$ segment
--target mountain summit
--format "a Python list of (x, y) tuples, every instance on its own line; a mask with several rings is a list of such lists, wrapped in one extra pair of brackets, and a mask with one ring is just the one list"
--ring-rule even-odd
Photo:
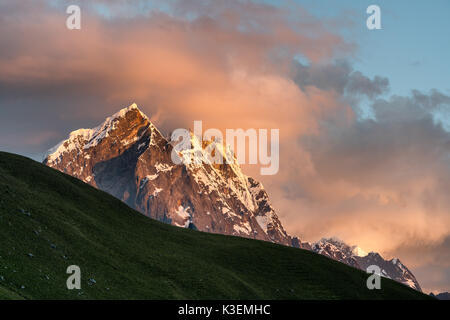
[[(270, 203), (268, 195), (261, 183), (243, 173), (233, 154), (218, 144), (216, 150), (221, 151), (228, 161), (223, 164), (198, 163), (174, 164), (171, 157), (173, 146), (138, 108), (135, 103), (108, 118), (100, 125), (92, 129), (81, 129), (71, 132), (68, 138), (49, 150), (43, 164), (75, 177), (122, 200), (131, 207), (154, 219), (180, 227), (195, 229), (202, 231), (262, 240), (313, 251), (356, 268), (364, 270), (370, 265), (375, 264), (382, 268), (384, 276), (405, 284), (420, 291), (420, 286), (412, 273), (397, 259), (386, 261), (377, 253), (366, 254), (361, 248), (355, 246), (351, 247), (337, 239), (323, 239), (315, 243), (302, 242), (296, 237), (292, 238), (287, 234)], [(218, 143), (214, 141), (201, 142), (192, 133), (191, 138), (191, 149), (183, 151), (178, 156), (186, 157), (193, 153), (205, 159), (204, 146)]]
[[(136, 103), (118, 112), (93, 129), (81, 129), (71, 132), (68, 138), (49, 151), (44, 161), (46, 165), (73, 176), (95, 187), (108, 192), (149, 217), (177, 226), (196, 229), (202, 231), (232, 235), (274, 242), (285, 245), (291, 245), (291, 239), (285, 231), (269, 201), (268, 196), (261, 183), (243, 174), (235, 158), (228, 164), (191, 163), (175, 165), (171, 159), (172, 145), (138, 108)], [(192, 135), (192, 149), (184, 152), (203, 152), (201, 143)]]

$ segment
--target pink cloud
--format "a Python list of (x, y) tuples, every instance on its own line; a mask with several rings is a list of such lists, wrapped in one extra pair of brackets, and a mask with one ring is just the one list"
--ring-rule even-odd
[[(435, 127), (418, 119), (400, 126), (389, 126), (388, 122), (365, 123), (361, 131), (357, 115), (339, 90), (312, 84), (301, 86), (292, 79), (293, 60), (298, 54), (308, 58), (315, 70), (338, 57), (353, 54), (354, 46), (344, 41), (339, 34), (328, 30), (327, 22), (316, 19), (298, 6), (277, 8), (248, 1), (217, 1), (199, 6), (199, 1), (174, 1), (173, 16), (160, 12), (128, 18), (122, 15), (123, 1), (112, 7), (113, 19), (105, 19), (88, 10), (83, 11), (82, 31), (70, 31), (65, 28), (66, 15), (62, 7), (50, 8), (39, 2), (25, 6), (19, 3), (0, 8), (9, 15), (1, 15), (0, 83), (5, 89), (5, 97), (14, 107), (18, 100), (26, 99), (24, 110), (31, 112), (36, 102), (40, 101), (36, 117), (51, 117), (49, 130), (36, 126), (15, 138), (26, 144), (40, 144), (54, 137), (54, 131), (62, 127), (61, 139), (82, 120), (90, 120), (84, 126), (93, 125), (125, 104), (136, 101), (155, 123), (167, 132), (178, 127), (191, 127), (194, 120), (203, 120), (205, 128), (279, 128), (282, 142), (280, 172), (276, 177), (261, 177), (287, 230), (307, 240), (315, 240), (323, 236), (336, 236), (370, 250), (376, 250), (389, 255), (401, 251), (398, 245), (410, 241), (420, 241), (425, 244), (437, 243), (450, 234), (449, 203), (446, 199), (448, 186), (441, 177), (449, 177), (442, 154), (432, 152), (442, 149), (444, 137)], [(247, 167), (246, 172), (256, 174), (259, 168)], [(389, 106), (397, 105), (397, 101), (389, 101)], [(88, 8), (90, 2), (82, 2)]]

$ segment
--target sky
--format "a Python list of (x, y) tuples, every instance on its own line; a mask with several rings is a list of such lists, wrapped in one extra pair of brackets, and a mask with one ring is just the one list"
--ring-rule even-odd
[[(83, 127), (93, 127), (118, 110), (135, 102), (163, 132), (168, 133), (176, 128), (191, 128), (194, 120), (202, 120), (204, 128), (255, 128), (280, 129), (280, 172), (272, 177), (258, 176), (259, 168), (244, 166), (245, 172), (262, 180), (286, 230), (306, 242), (334, 236), (368, 251), (378, 251), (386, 258), (397, 257), (413, 271), (425, 291), (448, 291), (450, 287), (450, 140), (450, 72), (449, 1), (436, 0), (429, 4), (424, 1), (249, 1), (239, 0), (103, 1), (20, 1), (0, 0), (0, 150), (18, 153), (40, 161), (47, 150), (65, 138), (70, 131)], [(80, 4), (82, 16), (81, 30), (67, 30), (65, 10), (69, 4)], [(377, 3), (381, 8), (382, 30), (366, 29), (366, 6)]]
[(368, 1), (342, 0), (338, 1), (297, 1), (319, 16), (332, 16), (340, 13), (354, 16), (355, 23), (364, 26), (367, 15), (362, 14), (369, 5), (378, 4), (382, 10), (382, 30), (374, 32), (364, 28), (358, 28), (352, 32), (350, 36), (357, 37), (359, 48), (354, 67), (370, 77), (380, 74), (389, 78), (392, 93), (404, 95), (408, 94), (412, 88), (427, 91), (434, 88), (441, 88), (449, 93), (448, 75), (450, 71), (450, 64), (441, 64), (448, 58), (450, 51), (450, 42), (449, 37), (450, 23), (448, 16), (450, 9), (450, 2), (445, 0), (439, 0), (431, 2), (417, 0), (413, 1), (400, 0)]

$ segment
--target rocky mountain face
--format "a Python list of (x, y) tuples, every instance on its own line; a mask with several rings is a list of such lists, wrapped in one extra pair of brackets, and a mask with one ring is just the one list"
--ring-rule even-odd
[(120, 199), (132, 207), (150, 217), (176, 226), (197, 229), (203, 231), (244, 237), (274, 242), (285, 245), (291, 245), (292, 240), (286, 233), (269, 201), (268, 196), (261, 183), (243, 174), (232, 152), (216, 141), (200, 142), (196, 135), (191, 135), (192, 148), (181, 152), (180, 157), (185, 157), (195, 153), (201, 160), (206, 160), (204, 149), (206, 145), (215, 144), (216, 149), (228, 160), (221, 164), (210, 164), (205, 162), (174, 165), (171, 156), (173, 146), (134, 104), (129, 107), (121, 110), (94, 129), (82, 129), (71, 132), (68, 138), (49, 151), (45, 159), (44, 164), (73, 176)]
[(291, 245), (294, 247), (303, 249), (307, 250), (312, 251), (312, 248), (310, 243), (308, 242), (303, 242), (297, 237), (293, 237), (291, 241)]
[(351, 247), (340, 241), (336, 239), (325, 239), (325, 238), (311, 245), (313, 251), (317, 253), (321, 254), (333, 259), (344, 263), (353, 267), (361, 269), (361, 268), (356, 258), (360, 255), (365, 255), (358, 247)]
[(368, 266), (375, 265), (381, 268), (382, 276), (386, 277), (404, 284), (419, 291), (422, 291), (420, 286), (417, 280), (410, 270), (406, 266), (402, 264), (400, 260), (396, 258), (389, 260), (385, 260), (380, 254), (373, 252), (367, 253), (357, 246), (350, 246), (335, 238), (325, 238), (311, 245), (313, 251), (338, 261), (342, 262), (359, 269), (366, 270)]
[[(232, 152), (221, 143), (213, 141), (201, 141), (191, 133), (191, 149), (180, 152), (177, 156), (184, 158), (194, 155), (201, 161), (188, 163), (174, 164), (171, 157), (173, 146), (134, 104), (109, 117), (97, 127), (92, 129), (81, 129), (71, 132), (69, 137), (49, 151), (45, 159), (44, 164), (73, 176), (120, 199), (133, 208), (154, 219), (177, 226), (208, 232), (263, 240), (313, 251), (354, 267), (365, 270), (371, 263), (381, 267), (385, 276), (405, 284), (420, 291), (420, 287), (412, 273), (397, 259), (386, 261), (378, 254), (372, 253), (367, 254), (357, 247), (351, 247), (335, 239), (323, 239), (316, 243), (303, 242), (296, 237), (292, 238), (287, 234), (277, 216), (261, 183), (243, 174)], [(225, 161), (221, 164), (210, 164), (204, 149), (211, 146), (220, 153)]]

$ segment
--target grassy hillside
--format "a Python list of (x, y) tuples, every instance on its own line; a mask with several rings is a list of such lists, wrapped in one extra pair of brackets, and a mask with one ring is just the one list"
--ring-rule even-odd
[[(382, 279), (382, 290), (369, 291), (366, 287), (366, 274), (360, 271), (311, 252), (258, 241), (226, 236), (208, 234), (169, 226), (145, 217), (111, 196), (87, 185), (78, 180), (20, 156), (0, 152), (0, 299), (238, 299), (423, 299), (428, 297), (388, 279)], [(72, 264), (80, 266), (82, 274), (82, 291), (66, 289), (66, 268)]]

